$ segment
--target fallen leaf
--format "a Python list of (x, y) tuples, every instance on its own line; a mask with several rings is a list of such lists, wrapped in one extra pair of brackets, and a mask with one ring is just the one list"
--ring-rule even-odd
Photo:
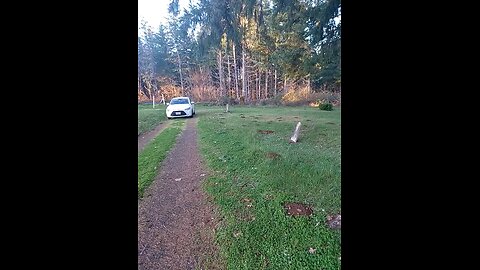
[(236, 239), (237, 238), (241, 236), (242, 234), (242, 232), (234, 232), (233, 235)]
[(181, 181), (182, 178), (176, 178), (175, 181)]
[(202, 177), (206, 175), (207, 174), (202, 173), (200, 176)]
[(309, 253), (314, 254), (316, 250), (315, 248), (310, 247), (309, 249)]

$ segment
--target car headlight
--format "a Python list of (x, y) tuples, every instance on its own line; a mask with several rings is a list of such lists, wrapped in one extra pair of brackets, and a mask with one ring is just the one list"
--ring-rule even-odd
[(189, 107), (185, 108), (185, 110), (190, 110), (191, 108), (192, 107)]

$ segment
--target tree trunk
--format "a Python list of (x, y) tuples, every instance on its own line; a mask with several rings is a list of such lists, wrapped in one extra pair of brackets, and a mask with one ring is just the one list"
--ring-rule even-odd
[(230, 99), (231, 85), (231, 80), (230, 63), (229, 56), (226, 52), (227, 59), (227, 63), (228, 77), (228, 81), (227, 79), (228, 84), (226, 89), (227, 91), (227, 95)]
[(221, 50), (219, 50), (218, 55), (218, 64), (219, 74), (220, 92), (220, 96), (225, 96), (224, 82), (223, 73), (222, 58), (222, 54)]
[(235, 48), (235, 43), (232, 44), (233, 50), (233, 59), (234, 63), (235, 87), (237, 101), (239, 99), (239, 95), (238, 82), (238, 74), (236, 61)]
[(245, 100), (246, 98), (246, 84), (245, 67), (245, 46), (246, 45), (242, 44), (242, 94), (244, 98)]
[(259, 88), (259, 72), (258, 69), (256, 73), (255, 71), (255, 91), (254, 93), (255, 99), (259, 99), (259, 95), (258, 95), (259, 93), (258, 88), (259, 90), (258, 86)]
[(261, 74), (262, 74), (259, 68), (258, 71), (258, 99), (261, 99)]
[(152, 98), (152, 92), (150, 86), (148, 89), (149, 94), (149, 98)]
[(177, 48), (177, 55), (179, 70), (180, 78), (181, 82), (182, 96), (184, 95), (184, 89), (183, 78), (182, 74), (181, 61), (180, 56)]
[(140, 81), (141, 79), (138, 75), (137, 80), (137, 88), (140, 92), (141, 88), (141, 82)]
[(264, 98), (267, 99), (268, 97), (268, 68), (265, 72), (265, 93)]
[(290, 140), (290, 142), (296, 143), (298, 139), (300, 130), (301, 122), (298, 122), (295, 129), (294, 133)]
[(311, 93), (311, 88), (310, 73), (308, 76), (307, 83), (308, 95), (312, 94)]
[(277, 94), (277, 71), (275, 68), (274, 79), (274, 91), (276, 97)]
[(153, 110), (155, 107), (155, 94), (153, 94), (153, 100), (152, 105), (153, 103)]

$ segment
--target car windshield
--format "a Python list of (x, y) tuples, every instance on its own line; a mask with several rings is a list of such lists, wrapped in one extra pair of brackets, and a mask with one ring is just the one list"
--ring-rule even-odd
[(170, 103), (170, 104), (174, 105), (175, 104), (189, 104), (188, 99), (172, 99)]

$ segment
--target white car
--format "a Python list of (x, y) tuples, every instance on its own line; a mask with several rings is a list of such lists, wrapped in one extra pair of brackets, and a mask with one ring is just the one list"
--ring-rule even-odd
[(166, 115), (168, 119), (180, 117), (193, 117), (194, 114), (195, 116), (195, 109), (194, 104), (196, 104), (192, 101), (191, 101), (189, 97), (178, 97), (171, 99), (170, 103), (167, 103), (166, 114)]

